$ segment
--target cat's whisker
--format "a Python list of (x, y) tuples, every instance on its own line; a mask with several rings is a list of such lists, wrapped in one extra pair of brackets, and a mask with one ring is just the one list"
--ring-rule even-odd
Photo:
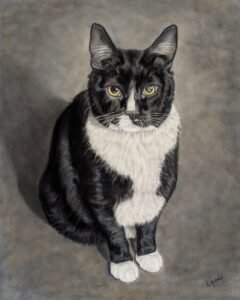
[(151, 113), (153, 114), (149, 114), (149, 116), (154, 116), (152, 117), (157, 116), (162, 117), (163, 116), (167, 116), (167, 114), (161, 114), (157, 113), (159, 114), (155, 113), (156, 114)]
[(142, 123), (143, 123), (147, 126), (152, 126), (152, 124), (150, 122), (143, 118), (141, 118)]
[(152, 121), (157, 121), (155, 122), (163, 121), (167, 118), (165, 117), (152, 117), (150, 118), (144, 118), (145, 120)]
[(109, 112), (111, 113), (103, 114), (98, 116), (94, 116), (95, 118), (108, 117), (113, 117), (121, 115), (123, 113), (119, 113)]
[(147, 120), (143, 118), (140, 118), (143, 123), (147, 126), (152, 126), (159, 127), (160, 121), (161, 121), (164, 119), (160, 120), (162, 119), (155, 119)]
[(140, 117), (139, 119), (140, 123), (140, 127), (145, 127), (142, 125), (146, 125), (142, 119)]
[(95, 116), (95, 117), (97, 120), (102, 122), (109, 126), (113, 119), (121, 115), (123, 113), (117, 113), (112, 112), (99, 116)]

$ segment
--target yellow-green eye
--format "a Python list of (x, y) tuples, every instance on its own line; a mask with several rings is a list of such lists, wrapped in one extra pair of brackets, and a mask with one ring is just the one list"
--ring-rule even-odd
[(113, 97), (117, 97), (121, 96), (121, 92), (119, 88), (115, 86), (108, 86), (107, 88), (106, 86), (106, 91), (109, 96)]
[(158, 89), (159, 88), (155, 85), (147, 85), (149, 86), (145, 86), (143, 89), (143, 95), (147, 96), (151, 96), (155, 94), (156, 94), (156, 93)]

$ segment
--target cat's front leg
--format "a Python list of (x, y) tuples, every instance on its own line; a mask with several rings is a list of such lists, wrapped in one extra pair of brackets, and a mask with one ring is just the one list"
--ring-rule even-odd
[(120, 281), (129, 283), (134, 281), (138, 278), (139, 274), (138, 267), (134, 261), (130, 251), (128, 242), (126, 237), (125, 232), (123, 227), (118, 225), (113, 215), (112, 211), (103, 206), (99, 207), (93, 206), (97, 218), (102, 228), (108, 246), (110, 257), (110, 272), (113, 277), (120, 280)]
[(123, 282), (127, 282), (129, 283), (135, 281), (139, 275), (139, 271), (137, 266), (133, 260), (132, 256), (129, 249), (129, 245), (124, 232), (123, 228), (116, 225), (111, 228), (111, 232), (109, 232), (108, 237), (108, 244), (110, 255), (110, 272), (114, 278), (121, 280)]
[(156, 247), (156, 240), (155, 240), (157, 221), (158, 223), (158, 217), (154, 218), (151, 222), (145, 224), (136, 226), (137, 238), (137, 249), (136, 260), (140, 267), (144, 270), (150, 272), (159, 272), (163, 265), (163, 261), (162, 257), (158, 251)]

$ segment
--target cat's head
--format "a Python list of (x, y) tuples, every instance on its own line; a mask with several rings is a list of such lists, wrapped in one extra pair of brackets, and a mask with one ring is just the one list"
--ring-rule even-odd
[(151, 46), (144, 50), (130, 50), (120, 49), (115, 46), (104, 28), (97, 24), (93, 24), (91, 29), (90, 42), (90, 48), (92, 72), (89, 77), (88, 87), (89, 91), (91, 108), (93, 115), (101, 124), (110, 128), (120, 130), (132, 132), (152, 129), (160, 126), (170, 112), (172, 104), (174, 92), (174, 82), (171, 67), (177, 48), (177, 27), (174, 25), (167, 27)]

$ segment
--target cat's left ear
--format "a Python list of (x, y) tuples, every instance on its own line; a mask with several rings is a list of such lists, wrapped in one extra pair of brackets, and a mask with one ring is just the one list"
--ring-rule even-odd
[(148, 54), (155, 54), (160, 56), (168, 67), (171, 67), (177, 48), (177, 40), (178, 36), (177, 27), (176, 25), (172, 25), (168, 27), (167, 27), (161, 34), (147, 50), (146, 50)]
[(104, 64), (106, 60), (110, 61), (111, 59), (111, 63), (115, 63), (113, 62), (116, 61), (117, 55), (117, 50), (111, 39), (106, 31), (104, 27), (98, 24), (94, 23), (91, 28), (90, 39), (90, 43), (89, 48), (91, 56), (91, 64), (92, 68), (98, 69), (102, 69), (104, 68)]

